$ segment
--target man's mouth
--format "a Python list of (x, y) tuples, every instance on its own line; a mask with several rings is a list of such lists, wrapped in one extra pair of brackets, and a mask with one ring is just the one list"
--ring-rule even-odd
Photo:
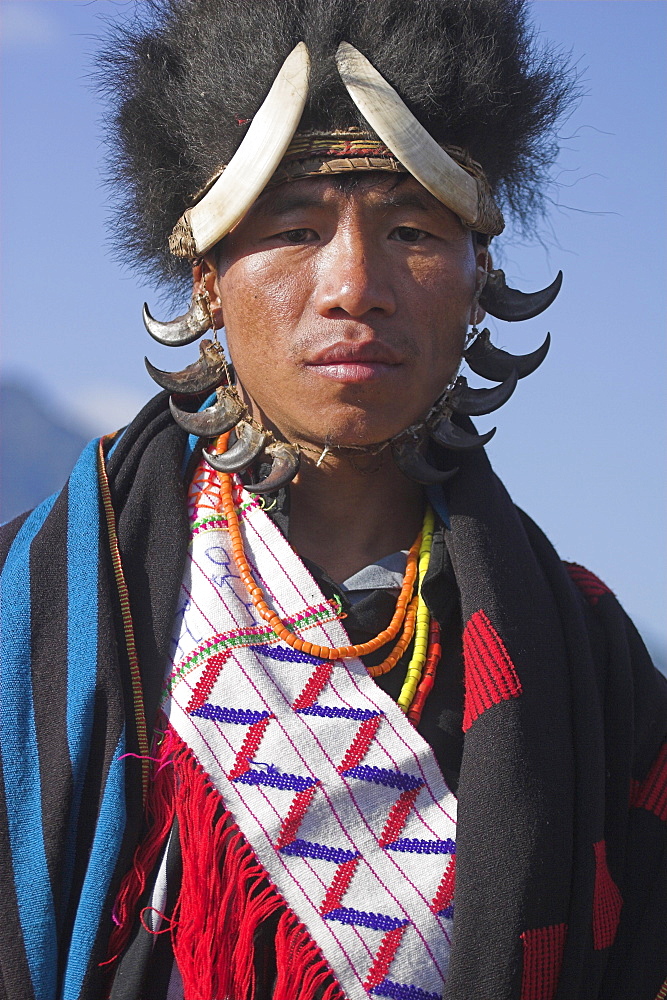
[(380, 378), (397, 368), (403, 363), (396, 351), (381, 342), (375, 341), (356, 343), (341, 341), (323, 350), (306, 361), (306, 367), (317, 374), (339, 382), (352, 383), (361, 383)]

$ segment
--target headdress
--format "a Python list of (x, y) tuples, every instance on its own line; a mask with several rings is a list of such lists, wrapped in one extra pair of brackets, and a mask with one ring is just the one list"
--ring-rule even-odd
[(517, 221), (530, 225), (542, 207), (545, 181), (556, 153), (555, 125), (576, 94), (568, 59), (548, 47), (536, 47), (523, 0), (280, 0), (149, 0), (136, 6), (138, 19), (117, 25), (101, 59), (98, 81), (109, 99), (109, 166), (119, 199), (113, 243), (120, 258), (178, 289), (191, 287), (190, 264), (170, 254), (168, 241), (176, 222), (234, 156), (290, 53), (302, 41), (309, 55), (310, 73), (298, 134), (335, 133), (355, 128), (378, 144), (378, 137), (346, 87), (336, 59), (342, 41), (354, 47), (395, 91), (437, 145), (462, 149), (465, 162), (480, 164), (498, 206)]
[[(108, 92), (121, 95), (115, 113), (113, 134), (117, 144), (113, 170), (126, 201), (116, 231), (123, 254), (172, 284), (191, 277), (189, 263), (207, 253), (242, 218), (266, 186), (309, 175), (361, 169), (407, 171), (476, 232), (488, 238), (503, 231), (501, 206), (524, 224), (540, 210), (549, 166), (555, 156), (554, 125), (574, 95), (568, 63), (549, 50), (536, 51), (521, 0), (365, 0), (352, 4), (347, 0), (150, 0), (148, 20), (118, 32), (102, 61)], [(498, 390), (469, 390), (464, 379), (440, 398), (425, 420), (390, 441), (397, 464), (420, 482), (440, 481), (447, 476), (427, 466), (423, 455), (430, 436), (443, 446), (458, 449), (483, 445), (490, 435), (471, 435), (452, 424), (451, 413), (487, 413), (508, 399), (519, 377), (532, 371), (545, 355), (549, 340), (532, 355), (518, 359), (493, 349), (484, 330), (465, 356), (475, 372), (504, 383)], [(238, 441), (225, 457), (225, 471), (238, 471), (248, 466), (272, 438), (249, 420), (228, 388), (229, 374), (213, 346), (205, 342), (199, 363), (175, 377), (182, 392), (201, 392), (200, 383), (219, 390), (217, 403), (196, 423), (201, 434), (221, 433), (240, 420)], [(559, 290), (561, 276), (548, 288), (529, 296), (507, 287), (502, 271), (493, 271), (479, 301), (490, 314), (509, 320), (529, 318), (548, 306)], [(177, 346), (195, 340), (212, 324), (204, 297), (196, 296), (187, 314), (168, 324), (157, 323), (145, 309), (146, 328), (159, 341)], [(296, 472), (298, 457), (276, 441), (271, 445), (280, 481)], [(148, 369), (160, 384), (173, 390), (173, 377)], [(173, 405), (175, 418), (193, 432), (193, 420)]]

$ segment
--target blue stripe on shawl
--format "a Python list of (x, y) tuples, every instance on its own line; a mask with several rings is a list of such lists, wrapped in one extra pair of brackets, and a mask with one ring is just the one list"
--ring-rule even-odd
[(123, 730), (108, 773), (87, 869), (76, 914), (71, 943), (68, 954), (61, 995), (62, 1000), (75, 1000), (79, 997), (108, 892), (120, 849), (126, 820), (125, 793), (124, 787), (125, 761), (120, 759), (125, 752), (125, 734)]
[(109, 460), (115, 451), (123, 437), (127, 427), (125, 427), (116, 432), (116, 437), (111, 447), (108, 451), (107, 456), (107, 461)]
[(73, 784), (66, 858), (63, 876), (63, 914), (67, 908), (73, 868), (79, 812), (89, 754), (95, 699), (98, 646), (98, 586), (100, 501), (97, 470), (98, 439), (90, 442), (82, 453), (71, 475), (68, 486), (67, 559), (67, 592), (68, 608), (67, 631), (67, 736)]
[[(70, 821), (70, 847), (66, 886), (69, 892), (80, 805), (89, 755), (95, 699), (98, 646), (98, 572), (100, 536), (100, 500), (97, 467), (98, 441), (93, 441), (85, 448), (69, 481), (68, 537), (68, 676), (67, 733), (74, 787)], [(65, 1000), (75, 1000), (79, 997), (121, 845), (126, 819), (125, 788), (125, 763), (119, 759), (125, 752), (125, 733), (123, 729), (111, 762), (100, 807), (91, 851), (77, 908), (64, 975), (61, 997)]]
[[(38, 1000), (54, 1000), (57, 990), (57, 934), (53, 895), (48, 873), (41, 807), (41, 781), (31, 679), (31, 617), (30, 548), (57, 499), (54, 494), (29, 516), (15, 537), (0, 579), (2, 598), (0, 625), (6, 638), (5, 656), (0, 666), (0, 685), (4, 696), (0, 716), (0, 750), (3, 765), (11, 851), (19, 913), (33, 989)], [(67, 560), (68, 624), (67, 706), (67, 736), (73, 781), (73, 798), (69, 821), (70, 832), (63, 883), (65, 908), (70, 887), (79, 812), (89, 753), (95, 698), (98, 633), (98, 581), (100, 517), (96, 440), (87, 445), (71, 475), (68, 491)], [(68, 952), (61, 995), (62, 1000), (75, 1000), (79, 997), (121, 845), (126, 819), (123, 755), (126, 735), (122, 732), (108, 774)]]
[(47, 865), (42, 818), (40, 773), (31, 678), (31, 617), (30, 550), (33, 539), (44, 523), (56, 499), (55, 495), (46, 500), (29, 515), (14, 539), (0, 579), (1, 601), (0, 622), (5, 640), (4, 657), (0, 666), (0, 683), (3, 698), (0, 716), (0, 751), (2, 758), (14, 881), (27, 960), (35, 996), (47, 1000), (56, 995), (57, 945), (54, 903)]

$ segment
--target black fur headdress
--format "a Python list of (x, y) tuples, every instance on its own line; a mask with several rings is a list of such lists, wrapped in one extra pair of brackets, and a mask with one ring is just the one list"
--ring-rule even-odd
[(334, 58), (339, 41), (349, 41), (369, 58), (438, 142), (463, 146), (483, 167), (497, 199), (505, 211), (524, 224), (541, 211), (544, 185), (556, 153), (555, 124), (576, 97), (576, 78), (567, 58), (547, 47), (538, 50), (526, 16), (526, 0), (143, 0), (134, 23), (112, 26), (110, 39), (100, 59), (98, 80), (112, 107), (109, 125), (111, 179), (122, 198), (115, 229), (118, 255), (172, 285), (189, 281), (189, 265), (169, 255), (167, 236), (193, 196), (234, 153), (288, 53), (300, 39), (306, 43), (312, 58), (311, 90), (299, 131), (366, 127), (340, 80)]

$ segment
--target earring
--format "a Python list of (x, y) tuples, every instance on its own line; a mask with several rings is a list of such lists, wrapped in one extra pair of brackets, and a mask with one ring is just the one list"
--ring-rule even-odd
[(480, 301), (487, 283), (489, 275), (489, 264), (490, 260), (488, 246), (484, 254), (483, 266), (478, 266), (478, 271), (482, 271), (483, 275), (483, 280), (479, 279), (479, 285), (476, 290), (474, 302), (474, 314), (472, 323), (472, 327), (466, 337), (464, 352), (475, 340), (479, 334), (477, 323), (480, 317)]
[(190, 307), (186, 313), (170, 321), (163, 322), (157, 320), (152, 316), (145, 302), (143, 308), (143, 321), (146, 329), (153, 339), (166, 346), (183, 346), (197, 340), (209, 329), (214, 329), (214, 338), (217, 343), (217, 333), (213, 318), (209, 294), (202, 279), (202, 291), (192, 296)]
[(479, 334), (477, 323), (479, 316), (480, 309), (478, 304), (476, 303), (474, 317), (471, 329), (466, 335), (464, 350), (467, 350)]
[(206, 286), (205, 275), (202, 274), (201, 283), (201, 291), (197, 293), (196, 298), (200, 304), (202, 311), (206, 315), (208, 323), (208, 329), (212, 329), (214, 340), (217, 344), (218, 340), (218, 329), (215, 323), (210, 295)]

